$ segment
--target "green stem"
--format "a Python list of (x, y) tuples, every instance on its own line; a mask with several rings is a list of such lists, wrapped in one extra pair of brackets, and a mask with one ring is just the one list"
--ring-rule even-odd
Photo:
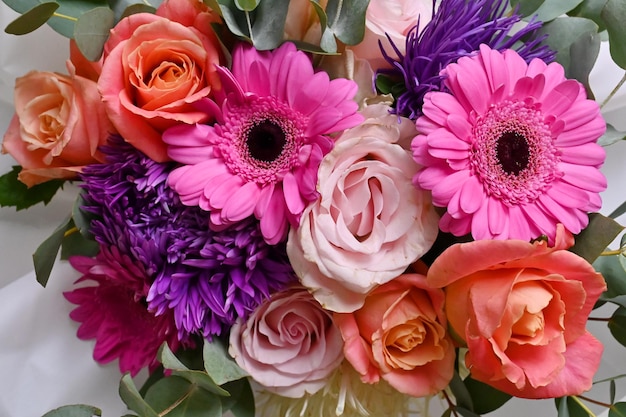
[(617, 249), (619, 250), (614, 250), (602, 252), (600, 255), (601, 256), (611, 256), (618, 255), (622, 254), (622, 249)]
[(444, 390), (442, 393), (445, 399), (448, 404), (449, 408), (451, 409), (452, 413), (455, 417), (459, 417), (458, 413), (456, 412), (455, 405), (451, 400), (446, 391)]
[(160, 413), (158, 415), (161, 417), (165, 416), (172, 411), (179, 405), (189, 397), (193, 391), (195, 386), (191, 385), (189, 389), (184, 395), (171, 405)]
[(592, 399), (581, 395), (582, 396), (572, 396), (573, 399), (588, 413), (590, 417), (596, 417), (594, 413), (580, 400), (582, 400), (598, 405), (602, 406), (606, 408), (611, 408), (611, 404), (606, 403), (595, 400)]
[(69, 20), (76, 22), (78, 19), (75, 17), (70, 16), (54, 12), (53, 15), (55, 17), (56, 17)]
[(620, 89), (626, 81), (626, 72), (621, 79), (615, 87), (610, 93), (600, 106), (601, 109), (605, 107), (607, 104), (615, 95)]
[(248, 29), (250, 36), (250, 38), (252, 41), (254, 43), (252, 31), (250, 15), (248, 11), (246, 9), (244, 12), (246, 17), (246, 21), (247, 23)]
[(610, 318), (594, 317), (588, 317), (588, 320), (593, 321), (597, 321), (606, 322), (610, 321)]

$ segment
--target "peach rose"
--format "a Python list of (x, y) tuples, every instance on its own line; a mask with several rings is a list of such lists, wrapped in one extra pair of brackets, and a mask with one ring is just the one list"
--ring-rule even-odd
[(556, 246), (551, 248), (544, 242), (529, 243), (521, 240), (484, 240), (453, 245), (441, 254), (430, 267), (427, 280), (431, 286), (445, 287), (447, 319), (453, 330), (467, 345), (466, 365), (474, 378), (512, 395), (527, 398), (552, 398), (579, 394), (591, 388), (593, 377), (599, 365), (603, 349), (602, 344), (585, 329), (586, 321), (595, 303), (606, 287), (603, 277), (584, 259), (565, 249), (573, 245), (573, 237), (559, 225), (557, 231)]
[[(310, 0), (290, 0), (284, 30), (284, 39), (289, 40), (302, 41), (317, 45), (320, 41), (321, 37), (321, 25), (316, 12)], [(322, 8), (326, 7), (327, 1), (323, 0), (319, 2)]]
[(29, 187), (53, 179), (74, 179), (84, 165), (102, 161), (96, 148), (106, 142), (107, 137), (114, 130), (107, 118), (95, 82), (74, 74), (74, 66), (68, 61), (69, 75), (48, 72), (32, 71), (16, 80), (14, 95), (16, 113), (11, 121), (2, 143), (2, 151), (9, 154), (23, 167), (18, 178)]
[(269, 391), (286, 397), (299, 398), (307, 393), (312, 394), (324, 386), (333, 372), (343, 360), (343, 343), (340, 332), (334, 324), (330, 315), (302, 288), (293, 288), (275, 294), (256, 309), (244, 324), (240, 320), (231, 328), (229, 353), (241, 368), (248, 372), (252, 378)]
[(368, 295), (363, 306), (353, 313), (336, 313), (334, 317), (344, 339), (344, 355), (366, 383), (377, 383), (381, 377), (400, 392), (417, 397), (422, 397), (435, 394), (445, 388), (453, 377), (455, 356), (454, 346), (446, 331), (446, 320), (443, 312), (444, 294), (442, 290), (430, 288), (426, 284), (426, 276), (419, 274), (404, 274), (389, 282), (378, 287)]
[(431, 20), (433, 8), (433, 0), (371, 0), (366, 13), (366, 25), (364, 39), (360, 44), (350, 47), (358, 58), (367, 59), (374, 70), (389, 66), (382, 56), (378, 42), (382, 42), (384, 49), (390, 54), (393, 50), (386, 35), (388, 35), (399, 50), (404, 54), (406, 36), (411, 28), (418, 24), (418, 17), (420, 31)]
[(407, 143), (407, 139), (416, 133), (414, 124), (406, 119), (398, 124), (398, 116), (389, 114), (387, 105), (374, 105), (364, 109), (362, 113), (366, 119), (362, 124), (344, 132), (336, 143), (334, 148), (322, 161), (318, 174), (318, 190), (321, 196), (306, 208), (302, 215), (299, 228), (290, 230), (287, 249), (291, 263), (301, 282), (325, 308), (338, 312), (351, 312), (361, 307), (369, 291), (403, 273), (405, 269), (431, 247), (438, 233), (438, 217), (431, 203), (429, 194), (412, 186), (412, 176), (419, 169), (406, 149), (396, 142)]
[[(162, 132), (171, 126), (182, 123), (190, 124), (207, 121), (208, 116), (194, 107), (194, 102), (211, 94), (214, 87), (220, 84), (214, 67), (220, 64), (220, 55), (218, 43), (215, 37), (186, 24), (205, 22), (208, 18), (191, 20), (183, 9), (177, 16), (186, 23), (179, 23), (157, 15), (142, 13), (131, 15), (123, 19), (113, 28), (106, 44), (101, 74), (98, 83), (109, 117), (123, 138), (156, 161), (164, 161), (168, 159), (165, 145), (161, 139)], [(163, 14), (168, 14), (167, 9), (163, 9)]]

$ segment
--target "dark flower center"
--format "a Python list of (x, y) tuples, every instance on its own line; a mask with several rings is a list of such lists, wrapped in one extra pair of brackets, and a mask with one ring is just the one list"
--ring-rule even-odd
[(269, 120), (264, 120), (254, 126), (250, 129), (246, 143), (248, 150), (250, 156), (258, 161), (271, 162), (277, 159), (281, 154), (284, 148), (286, 141), (285, 133), (281, 127)]
[(525, 137), (516, 132), (506, 131), (501, 135), (497, 141), (496, 148), (497, 158), (504, 172), (511, 174), (517, 175), (527, 167), (529, 163), (529, 145)]

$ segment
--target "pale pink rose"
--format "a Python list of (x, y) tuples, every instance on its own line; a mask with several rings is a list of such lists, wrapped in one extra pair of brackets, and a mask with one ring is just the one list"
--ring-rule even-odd
[(322, 388), (343, 359), (343, 343), (340, 332), (333, 322), (330, 313), (322, 309), (304, 288), (293, 288), (274, 295), (256, 309), (244, 324), (240, 320), (231, 328), (229, 353), (241, 368), (248, 372), (251, 377), (269, 391), (286, 397), (299, 398), (307, 393), (312, 394)]
[(120, 21), (112, 30), (105, 47), (102, 69), (98, 83), (109, 117), (123, 138), (156, 161), (168, 160), (165, 144), (161, 140), (162, 131), (180, 123), (190, 124), (207, 121), (207, 114), (197, 109), (194, 104), (198, 100), (208, 96), (219, 83), (215, 66), (220, 64), (221, 56), (217, 39), (194, 27), (185, 25), (205, 21), (199, 18), (192, 21), (183, 9), (176, 17), (186, 22), (179, 23), (157, 15), (146, 13), (133, 14)]
[(318, 190), (321, 196), (306, 208), (301, 218), (300, 227), (291, 230), (287, 247), (289, 258), (301, 282), (325, 308), (338, 312), (351, 312), (361, 307), (367, 293), (374, 288), (398, 276), (431, 247), (438, 233), (438, 217), (431, 203), (429, 194), (414, 187), (411, 180), (418, 168), (408, 152), (396, 142), (406, 143), (415, 132), (414, 124), (405, 119), (398, 123), (398, 116), (389, 114), (387, 106), (368, 106), (362, 113), (366, 119), (362, 124), (343, 133), (332, 151), (322, 161), (318, 175)]
[(2, 148), (3, 153), (9, 153), (23, 167), (18, 178), (29, 187), (53, 179), (71, 179), (76, 178), (82, 167), (102, 160), (97, 148), (106, 142), (107, 138), (114, 130), (107, 118), (95, 82), (75, 75), (73, 65), (68, 61), (69, 75), (48, 72), (32, 71), (16, 80), (14, 95), (14, 101), (16, 112), (3, 139)]
[(444, 303), (444, 294), (442, 290), (429, 287), (426, 283), (426, 276), (419, 274), (404, 274), (387, 283), (376, 288), (368, 295), (363, 306), (353, 313), (336, 313), (334, 319), (344, 338), (344, 353), (346, 358), (360, 375), (363, 382), (376, 383), (382, 378), (400, 392), (416, 397), (422, 397), (435, 394), (445, 388), (451, 380), (454, 370), (455, 352), (453, 343), (446, 331), (446, 320), (443, 309)]
[(386, 35), (388, 35), (400, 52), (404, 54), (406, 36), (411, 28), (417, 25), (419, 17), (419, 25), (420, 31), (431, 20), (433, 8), (433, 0), (371, 0), (366, 13), (365, 33), (363, 41), (355, 46), (350, 46), (358, 58), (368, 60), (374, 70), (389, 66), (382, 56), (378, 42), (381, 41), (385, 50), (389, 53), (393, 50)]
[(585, 329), (586, 321), (594, 305), (606, 287), (604, 279), (587, 261), (566, 249), (573, 244), (573, 236), (558, 225), (555, 247), (548, 247), (544, 241), (532, 243), (520, 240), (483, 240), (453, 245), (436, 259), (429, 270), (427, 280), (431, 286), (445, 287), (447, 319), (454, 331), (467, 345), (466, 364), (474, 378), (512, 395), (527, 398), (552, 398), (579, 394), (591, 388), (592, 379), (599, 366), (603, 345)]

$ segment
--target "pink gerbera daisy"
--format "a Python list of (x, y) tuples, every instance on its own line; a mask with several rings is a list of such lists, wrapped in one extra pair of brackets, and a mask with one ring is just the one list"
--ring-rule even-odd
[(100, 253), (94, 258), (75, 256), (70, 258), (71, 266), (84, 275), (76, 282), (88, 282), (97, 284), (77, 288), (64, 294), (67, 300), (78, 305), (70, 314), (71, 319), (81, 323), (76, 335), (83, 340), (96, 339), (93, 356), (98, 363), (107, 363), (119, 357), (119, 367), (121, 372), (129, 372), (133, 376), (146, 366), (153, 370), (159, 363), (156, 357), (159, 348), (164, 341), (175, 351), (180, 346), (172, 313), (156, 316), (148, 311), (145, 296), (148, 290), (145, 271), (127, 256), (122, 254), (114, 247), (109, 248), (101, 247)]
[(434, 205), (448, 208), (440, 222), (440, 229), (458, 236), (471, 233), (474, 239), (518, 239), (529, 240), (545, 235), (553, 242), (557, 223), (561, 223), (573, 234), (579, 233), (588, 223), (588, 212), (597, 211), (601, 206), (600, 192), (606, 188), (606, 179), (599, 170), (605, 159), (605, 152), (596, 142), (606, 129), (596, 101), (586, 99), (585, 89), (578, 81), (565, 79), (563, 67), (556, 63), (547, 64), (536, 58), (528, 64), (513, 50), (498, 52), (482, 44), (478, 55), (463, 58), (445, 68), (447, 92), (434, 92), (426, 95), (423, 110), (424, 116), (417, 120), (418, 135), (412, 145), (415, 160), (424, 166), (413, 180), (422, 187), (432, 191)]
[(328, 135), (358, 124), (362, 119), (356, 112), (358, 107), (353, 98), (357, 90), (356, 83), (345, 79), (330, 80), (325, 72), (315, 73), (310, 59), (291, 43), (285, 43), (275, 51), (261, 52), (246, 44), (240, 44), (234, 49), (232, 71), (218, 67), (223, 89), (215, 93), (215, 101), (206, 100), (198, 104), (216, 119), (215, 125), (177, 126), (166, 131), (163, 138), (167, 145), (169, 157), (185, 165), (174, 170), (169, 177), (169, 184), (180, 196), (182, 202), (187, 205), (196, 205), (210, 212), (211, 224), (218, 229), (242, 220), (252, 215), (259, 219), (262, 233), (267, 243), (274, 244), (285, 238), (289, 223), (296, 225), (305, 206), (317, 197), (316, 186), (318, 168), (323, 156), (332, 149), (333, 143)]

